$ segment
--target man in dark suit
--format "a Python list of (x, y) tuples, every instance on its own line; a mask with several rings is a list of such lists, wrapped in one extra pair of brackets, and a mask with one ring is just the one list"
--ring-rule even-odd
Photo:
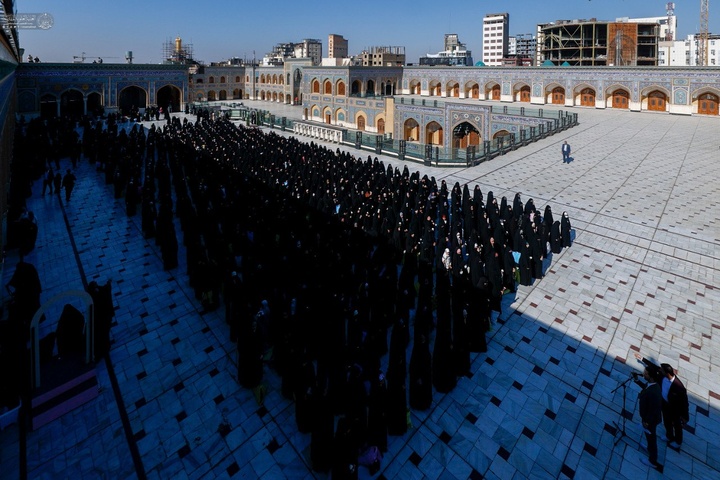
[(645, 365), (651, 372), (655, 371), (659, 371), (662, 378), (661, 386), (662, 396), (662, 414), (666, 435), (665, 439), (668, 443), (669, 447), (679, 452), (683, 439), (683, 432), (684, 424), (689, 421), (689, 404), (686, 389), (680, 380), (676, 377), (674, 368), (670, 365), (666, 363), (658, 365), (636, 353), (635, 357)]
[(657, 425), (661, 422), (662, 408), (662, 389), (660, 384), (662, 380), (662, 370), (646, 367), (643, 372), (643, 377), (647, 383), (646, 384), (636, 379), (636, 381), (643, 389), (639, 395), (639, 411), (643, 428), (647, 441), (648, 458), (643, 457), (640, 459), (642, 463), (656, 469), (660, 467), (657, 461), (658, 452), (656, 431)]
[(563, 163), (564, 162), (565, 163), (569, 162), (570, 157), (571, 149), (570, 145), (565, 141), (562, 146)]
[(663, 397), (662, 412), (668, 446), (678, 451), (683, 441), (683, 425), (689, 421), (689, 403), (686, 389), (680, 380), (676, 377), (674, 368), (668, 364), (662, 363), (661, 367), (665, 376), (663, 380), (662, 391)]

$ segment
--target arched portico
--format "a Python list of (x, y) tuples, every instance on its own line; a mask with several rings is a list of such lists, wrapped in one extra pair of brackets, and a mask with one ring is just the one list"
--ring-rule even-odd
[(524, 83), (520, 83), (515, 85), (514, 90), (514, 100), (517, 102), (529, 103), (531, 99), (531, 91), (530, 86)]
[(546, 102), (550, 104), (557, 105), (565, 105), (566, 101), (566, 97), (565, 88), (559, 85), (555, 84), (551, 84), (546, 91), (547, 93)]
[(420, 131), (420, 127), (418, 123), (415, 119), (411, 118), (405, 121), (403, 127), (403, 139), (407, 141), (419, 141)]
[(501, 85), (495, 82), (489, 82), (485, 87), (486, 99), (500, 101), (501, 97)]
[(356, 126), (357, 130), (361, 131), (365, 131), (366, 127), (366, 117), (364, 113), (358, 113), (356, 116)]
[(409, 94), (414, 95), (420, 95), (421, 93), (421, 83), (418, 79), (414, 79), (410, 81), (409, 88)]
[(453, 128), (452, 135), (452, 148), (467, 148), (470, 146), (479, 146), (482, 139), (477, 127), (469, 122), (462, 122)]
[(629, 109), (630, 105), (630, 94), (628, 90), (624, 87), (617, 85), (613, 85), (606, 90), (606, 94), (607, 102), (606, 106), (611, 108), (618, 109)]
[(465, 89), (464, 93), (466, 98), (470, 98), (479, 99), (480, 90), (479, 86), (477, 82), (470, 81), (465, 84)]
[(443, 128), (438, 122), (432, 121), (427, 124), (425, 130), (425, 144), (439, 145), (443, 145), (444, 140), (443, 137)]
[(434, 80), (430, 82), (429, 87), (429, 95), (432, 96), (441, 96), (442, 92), (442, 87), (440, 82), (436, 80)]
[(459, 98), (460, 94), (460, 90), (458, 82), (454, 81), (451, 81), (447, 83), (446, 88), (446, 96), (448, 97), (452, 97)]
[(595, 89), (591, 86), (586, 84), (578, 85), (574, 90), (574, 100), (573, 104), (577, 106), (590, 107), (594, 108), (596, 105), (596, 93)]
[(134, 86), (129, 86), (122, 89), (119, 95), (118, 108), (123, 112), (130, 112), (133, 107), (138, 108), (138, 109), (147, 107), (147, 93), (142, 87), (132, 85)]
[(703, 115), (711, 115), (716, 116), (720, 115), (720, 111), (719, 107), (720, 103), (720, 90), (705, 88), (692, 93), (692, 99), (693, 113), (697, 113)]
[(385, 119), (382, 117), (378, 117), (376, 120), (376, 129), (378, 134), (385, 134)]
[(180, 89), (174, 85), (165, 85), (157, 90), (156, 95), (156, 101), (157, 105), (163, 107), (164, 109), (169, 108), (173, 112), (179, 112), (182, 108), (182, 94)]
[(641, 109), (650, 111), (665, 112), (668, 110), (669, 96), (669, 92), (662, 87), (654, 86), (655, 87), (646, 88), (641, 91)]
[(345, 82), (342, 80), (338, 80), (336, 83), (336, 96), (345, 96), (346, 94), (346, 89)]
[(81, 118), (85, 113), (85, 102), (83, 94), (81, 91), (74, 89), (69, 89), (62, 93), (60, 97), (60, 115), (63, 117), (67, 116), (71, 118)]

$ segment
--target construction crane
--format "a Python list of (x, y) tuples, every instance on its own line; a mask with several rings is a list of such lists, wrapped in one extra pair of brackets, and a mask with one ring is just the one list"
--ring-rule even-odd
[(700, 29), (698, 37), (698, 66), (708, 66), (708, 51), (709, 29), (709, 0), (700, 0)]
[(92, 63), (103, 63), (103, 59), (110, 58), (120, 58), (122, 57), (112, 56), (89, 55), (85, 52), (81, 52), (81, 54), (73, 56), (73, 63), (84, 63), (86, 58), (97, 58)]

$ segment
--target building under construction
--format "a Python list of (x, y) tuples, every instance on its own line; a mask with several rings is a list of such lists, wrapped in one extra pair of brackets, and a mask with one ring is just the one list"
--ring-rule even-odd
[(549, 61), (556, 65), (568, 64), (572, 66), (656, 66), (658, 62), (658, 42), (664, 38), (665, 30), (660, 27), (667, 22), (667, 16), (647, 19), (621, 19), (615, 22), (599, 21), (595, 19), (583, 20), (561, 20), (548, 24), (538, 24), (537, 39), (537, 65)]

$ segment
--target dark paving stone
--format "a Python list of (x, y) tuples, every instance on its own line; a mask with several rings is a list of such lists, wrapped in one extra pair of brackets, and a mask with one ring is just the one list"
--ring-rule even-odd
[(146, 400), (145, 398), (141, 398), (135, 402), (135, 406), (137, 410), (138, 409), (146, 405)]
[(501, 402), (502, 401), (498, 398), (494, 396), (491, 399), (491, 403), (492, 403), (496, 406), (500, 406)]
[(571, 468), (565, 464), (564, 464), (562, 468), (561, 469), (561, 473), (565, 475), (572, 480), (573, 478), (574, 480), (575, 471)]
[(175, 418), (177, 422), (181, 422), (182, 420), (186, 419), (188, 415), (187, 414), (185, 411), (182, 411), (176, 415)]
[(439, 435), (439, 439), (445, 443), (446, 444), (448, 444), (452, 438), (452, 436), (448, 433), (445, 431), (444, 431)]
[(596, 456), (597, 452), (597, 448), (587, 443), (586, 442), (583, 449), (587, 452), (593, 456)]
[(273, 438), (268, 444), (266, 448), (272, 456), (277, 450), (281, 448), (281, 446), (280, 446), (275, 438)]
[(542, 375), (544, 371), (541, 367), (535, 365), (532, 371), (532, 372), (537, 375), (540, 376)]
[(230, 466), (227, 467), (226, 471), (230, 477), (234, 476), (235, 474), (239, 472), (240, 468), (237, 462), (233, 462)]
[(468, 413), (465, 418), (471, 423), (474, 424), (477, 422), (478, 418), (478, 417), (471, 413)]
[(524, 427), (522, 433), (524, 435), (527, 437), (532, 440), (534, 436), (534, 432), (529, 429), (530, 428)]
[(188, 455), (191, 451), (190, 445), (186, 444), (177, 451), (179, 452), (177, 452), (180, 458), (183, 458)]
[(552, 420), (556, 420), (555, 419), (557, 416), (558, 415), (554, 412), (548, 409), (547, 408), (544, 414), (546, 416)]
[(178, 392), (184, 389), (185, 387), (183, 382), (181, 381), (180, 383), (176, 384), (173, 388), (175, 392)]
[(408, 459), (413, 465), (418, 466), (422, 460), (422, 458), (420, 455), (413, 451), (411, 455), (410, 455)]
[(500, 447), (497, 453), (500, 457), (507, 461), (510, 455), (510, 452), (505, 449), (504, 447)]
[(223, 394), (221, 394), (219, 395), (213, 399), (216, 405), (220, 404), (225, 398)]

